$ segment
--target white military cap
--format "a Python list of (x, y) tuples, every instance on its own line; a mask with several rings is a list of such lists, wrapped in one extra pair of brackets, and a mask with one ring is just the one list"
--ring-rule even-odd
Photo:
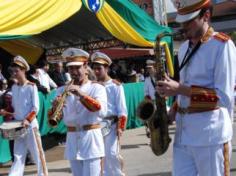
[(86, 62), (87, 62), (89, 57), (89, 53), (88, 53), (85, 51), (81, 49), (75, 48), (70, 48), (66, 49), (62, 54), (62, 56), (65, 60), (66, 58), (67, 65), (66, 63), (67, 68), (69, 66), (78, 66), (82, 65)]
[(177, 9), (177, 11), (176, 22), (181, 23), (183, 23), (193, 19), (198, 16), (202, 8), (209, 7), (211, 4), (211, 0), (172, 0), (172, 1)]
[(13, 63), (17, 65), (18, 65), (23, 68), (27, 71), (31, 70), (30, 69), (30, 68), (27, 62), (22, 56), (18, 55), (19, 56), (15, 56), (13, 59)]
[(153, 67), (155, 63), (155, 61), (149, 59), (149, 60), (146, 61), (146, 67)]
[(97, 63), (110, 66), (112, 62), (109, 56), (108, 56), (104, 53), (100, 52), (96, 52), (92, 54), (91, 58), (91, 62), (93, 63)]

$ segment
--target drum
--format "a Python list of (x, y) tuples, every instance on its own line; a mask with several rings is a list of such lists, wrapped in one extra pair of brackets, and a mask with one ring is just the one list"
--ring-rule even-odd
[(10, 121), (8, 122), (3, 122), (0, 126), (0, 133), (2, 137), (2, 138), (10, 140), (14, 140), (20, 137), (24, 137), (28, 132), (27, 128), (24, 128), (22, 125), (22, 121)]

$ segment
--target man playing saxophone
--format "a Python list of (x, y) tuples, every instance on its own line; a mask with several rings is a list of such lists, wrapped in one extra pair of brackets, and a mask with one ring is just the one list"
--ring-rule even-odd
[(236, 50), (234, 44), (226, 34), (215, 32), (209, 23), (212, 12), (212, 4), (210, 0), (175, 0), (178, 10), (176, 21), (180, 23), (187, 39), (181, 46), (178, 54), (180, 77), (180, 82), (175, 81), (166, 76), (165, 80), (157, 83), (157, 90), (163, 96), (173, 96), (177, 95), (177, 101), (173, 109), (175, 113), (176, 125), (176, 131), (173, 152), (173, 176), (226, 176), (230, 175), (230, 167), (229, 163), (232, 134), (232, 125), (230, 117), (232, 110), (232, 103), (236, 72), (235, 73), (236, 61)]
[(69, 93), (65, 100), (65, 104), (63, 108), (63, 120), (67, 128), (67, 135), (65, 153), (65, 158), (70, 160), (71, 169), (74, 176), (99, 176), (102, 172), (102, 160), (104, 156), (104, 146), (103, 137), (101, 132), (100, 123), (102, 117), (105, 116), (107, 109), (107, 97), (105, 87), (97, 83), (88, 80), (87, 73), (87, 62), (90, 55), (85, 51), (80, 49), (74, 48), (69, 48), (63, 52), (62, 56), (66, 59), (67, 63), (66, 65), (74, 83), (68, 87), (64, 86), (57, 90), (57, 97), (53, 105), (53, 109), (56, 109), (56, 105), (59, 101), (63, 101), (60, 96), (66, 88)]

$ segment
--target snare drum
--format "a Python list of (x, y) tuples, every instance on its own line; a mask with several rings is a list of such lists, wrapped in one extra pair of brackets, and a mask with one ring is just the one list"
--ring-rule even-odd
[(0, 126), (0, 133), (2, 137), (2, 138), (10, 140), (14, 140), (20, 137), (24, 137), (27, 133), (28, 132), (27, 128), (23, 127), (22, 125), (22, 121), (11, 121), (7, 122), (3, 122)]

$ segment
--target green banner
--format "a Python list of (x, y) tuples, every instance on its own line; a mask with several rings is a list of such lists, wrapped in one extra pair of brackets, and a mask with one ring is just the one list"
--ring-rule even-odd
[[(170, 33), (172, 32), (171, 28), (164, 26), (160, 25), (150, 16), (147, 13), (131, 0), (107, 0), (106, 2), (124, 19), (142, 36), (147, 40), (153, 42), (155, 41), (157, 34), (159, 34), (165, 32)], [(167, 38), (165, 41), (170, 44), (172, 42), (170, 38)]]

